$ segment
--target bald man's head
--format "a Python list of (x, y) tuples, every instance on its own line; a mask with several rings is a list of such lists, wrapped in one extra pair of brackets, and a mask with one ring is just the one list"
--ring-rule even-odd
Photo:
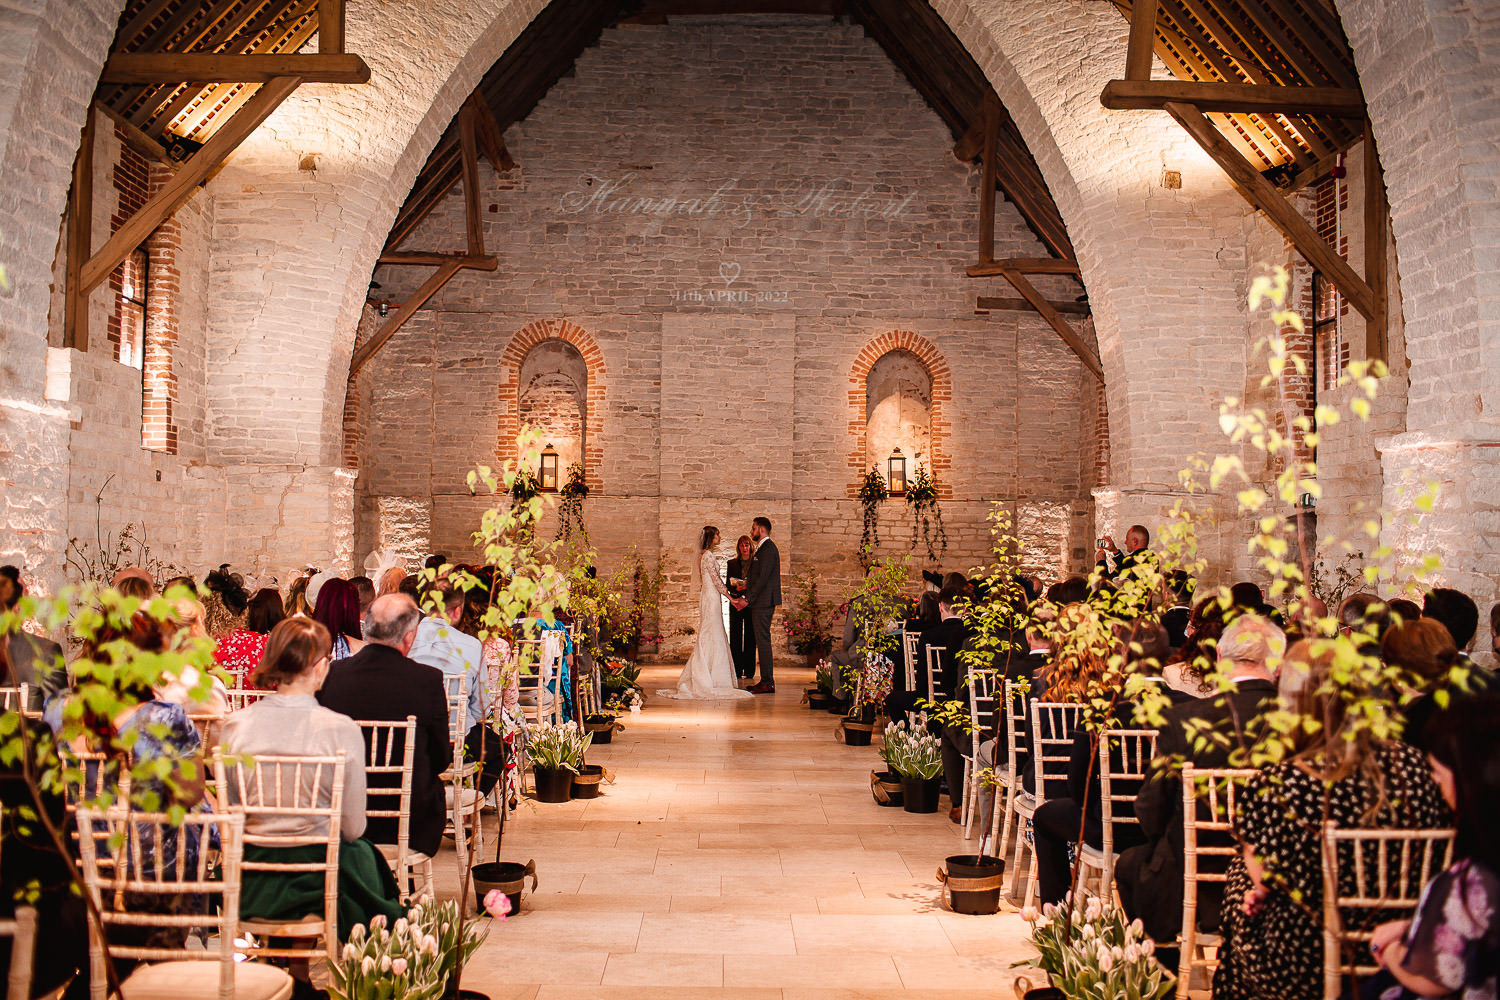
[(405, 653), (410, 647), (421, 617), (417, 604), (409, 595), (402, 593), (381, 595), (371, 604), (365, 623), (365, 638), (370, 642), (395, 648)]

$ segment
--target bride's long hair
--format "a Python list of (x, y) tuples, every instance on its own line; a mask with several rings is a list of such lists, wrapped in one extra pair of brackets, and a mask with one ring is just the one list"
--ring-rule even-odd
[(699, 541), (699, 552), (708, 550), (713, 546), (715, 539), (719, 534), (717, 527), (710, 525), (705, 525), (702, 529)]

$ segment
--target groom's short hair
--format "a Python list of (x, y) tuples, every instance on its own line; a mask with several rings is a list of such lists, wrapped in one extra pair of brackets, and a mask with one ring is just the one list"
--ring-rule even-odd
[(772, 532), (772, 525), (769, 519), (763, 516), (759, 516), (753, 519), (753, 523), (762, 526), (768, 534)]

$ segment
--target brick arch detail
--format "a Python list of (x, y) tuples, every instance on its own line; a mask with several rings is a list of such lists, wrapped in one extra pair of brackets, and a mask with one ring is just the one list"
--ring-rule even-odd
[(952, 401), (952, 374), (949, 364), (938, 349), (927, 339), (911, 331), (891, 331), (880, 335), (866, 343), (857, 356), (850, 371), (848, 390), (850, 435), (853, 443), (848, 462), (852, 480), (847, 489), (848, 496), (854, 498), (858, 496), (859, 482), (866, 472), (867, 444), (866, 428), (867, 384), (870, 371), (880, 358), (894, 350), (903, 350), (917, 357), (926, 369), (932, 381), (930, 416), (930, 446), (929, 468), (937, 484), (939, 496), (945, 499), (953, 497), (950, 479), (951, 459), (948, 448), (950, 429), (948, 410)]
[(602, 491), (601, 473), (602, 459), (599, 437), (607, 394), (607, 375), (602, 351), (593, 336), (577, 325), (567, 320), (547, 319), (529, 323), (514, 334), (501, 357), (502, 380), (499, 387), (501, 407), (496, 454), (501, 461), (517, 459), (516, 440), (519, 432), (520, 370), (525, 358), (533, 348), (550, 339), (563, 340), (577, 349), (585, 362), (587, 375), (586, 397), (584, 465), (585, 479), (591, 491)]

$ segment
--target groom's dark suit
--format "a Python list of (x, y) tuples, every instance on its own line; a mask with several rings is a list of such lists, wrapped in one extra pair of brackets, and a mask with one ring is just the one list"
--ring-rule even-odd
[(773, 540), (768, 535), (757, 549), (750, 562), (744, 598), (747, 602), (760, 668), (759, 685), (774, 687), (774, 673), (772, 660), (771, 622), (776, 606), (782, 603), (779, 552)]

